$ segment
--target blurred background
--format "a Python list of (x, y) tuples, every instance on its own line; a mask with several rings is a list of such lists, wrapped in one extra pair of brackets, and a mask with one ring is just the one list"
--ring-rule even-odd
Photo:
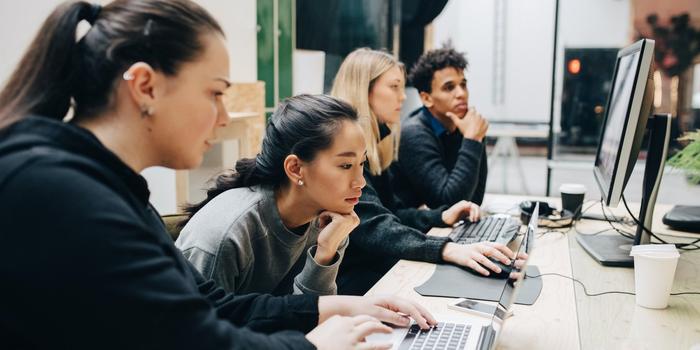
[[(600, 195), (592, 175), (593, 162), (604, 116), (617, 51), (643, 37), (656, 39), (655, 112), (672, 114), (673, 123), (671, 155), (686, 145), (675, 140), (684, 133), (700, 127), (700, 0), (655, 1), (651, 0), (287, 0), (197, 0), (220, 21), (226, 31), (235, 91), (228, 104), (238, 133), (232, 131), (208, 156), (200, 169), (183, 173), (155, 167), (144, 172), (152, 191), (152, 200), (162, 214), (176, 212), (181, 202), (202, 199), (207, 178), (225, 168), (231, 168), (237, 158), (255, 155), (265, 118), (279, 101), (295, 94), (328, 92), (340, 63), (347, 54), (358, 47), (382, 49), (394, 54), (410, 68), (423, 51), (449, 44), (465, 54), (470, 64), (467, 73), (470, 101), (490, 122), (488, 137), (489, 163), (488, 192), (556, 196), (561, 183), (583, 183), (588, 188), (587, 199), (598, 199)], [(0, 52), (0, 82), (6, 80), (43, 20), (60, 1), (49, 0), (0, 3), (0, 33), (4, 47)], [(691, 182), (688, 174), (667, 165), (661, 185), (658, 202), (697, 205), (700, 201), (700, 186)], [(645, 154), (643, 150), (626, 191), (626, 198), (639, 202)], [(420, 106), (417, 93), (409, 86), (403, 116)]]

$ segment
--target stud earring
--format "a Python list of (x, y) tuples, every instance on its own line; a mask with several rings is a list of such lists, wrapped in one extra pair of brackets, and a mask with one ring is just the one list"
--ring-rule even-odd
[(300, 186), (303, 186), (304, 184), (303, 180), (299, 179), (298, 181), (298, 185)]
[(127, 72), (124, 72), (122, 78), (124, 79), (122, 80), (129, 81), (134, 79), (133, 73), (132, 75), (129, 71), (125, 71)]
[(141, 116), (144, 117), (150, 116), (153, 115), (154, 112), (153, 107), (145, 105), (142, 105), (141, 108)]

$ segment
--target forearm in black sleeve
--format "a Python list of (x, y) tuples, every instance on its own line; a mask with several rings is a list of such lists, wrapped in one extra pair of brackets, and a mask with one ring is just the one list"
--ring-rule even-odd
[(401, 222), (403, 224), (420, 231), (426, 234), (432, 227), (445, 227), (446, 225), (442, 219), (442, 211), (447, 208), (444, 206), (439, 207), (439, 208), (427, 210), (408, 207), (406, 208), (397, 209), (395, 213)]
[(200, 291), (216, 308), (218, 316), (225, 319), (238, 326), (244, 326), (256, 331), (269, 332), (284, 330), (295, 330), (307, 332), (314, 328), (318, 323), (318, 296), (306, 295), (291, 295), (275, 297), (269, 295), (259, 294), (233, 295), (226, 292), (215, 284), (213, 280), (204, 278), (193, 266), (189, 265), (191, 270), (195, 276)]
[(473, 196), (471, 197), (471, 201), (477, 204), (482, 205), (485, 194), (486, 184), (488, 172), (488, 164), (485, 146), (482, 153), (480, 166), (479, 171), (479, 179), (477, 187), (475, 188)]
[(355, 207), (355, 211), (360, 219), (360, 223), (350, 236), (350, 246), (354, 245), (366, 252), (371, 252), (399, 259), (405, 259), (432, 262), (440, 262), (442, 258), (442, 251), (449, 238), (428, 236), (415, 229), (402, 224), (398, 217), (382, 205), (372, 186), (368, 184), (364, 189), (359, 202)]

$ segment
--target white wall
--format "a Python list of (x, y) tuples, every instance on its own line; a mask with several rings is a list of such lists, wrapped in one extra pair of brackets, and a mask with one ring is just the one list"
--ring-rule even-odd
[(440, 47), (443, 43), (450, 39), (457, 50), (465, 52), (469, 63), (469, 69), (466, 75), (470, 91), (470, 105), (474, 106), (489, 120), (504, 120), (530, 122), (536, 121), (543, 122), (548, 121), (551, 79), (552, 46), (554, 22), (554, 0), (530, 0), (506, 1), (505, 50), (505, 86), (503, 103), (495, 102), (494, 85), (494, 42), (495, 0), (477, 0), (465, 1), (453, 0), (448, 3), (443, 11), (434, 21), (434, 47)]
[[(449, 38), (457, 49), (466, 52), (470, 65), (467, 75), (470, 91), (470, 104), (476, 106), (489, 120), (507, 120), (548, 122), (550, 105), (555, 0), (506, 0), (506, 78), (505, 101), (504, 105), (493, 104), (493, 56), (495, 0), (451, 0), (434, 22), (434, 43), (437, 48)], [(562, 63), (564, 47), (621, 47), (629, 44), (630, 32), (630, 0), (560, 0), (559, 17), (559, 38), (555, 95), (555, 125), (558, 125), (563, 71)]]
[[(196, 0), (205, 8), (219, 21), (227, 35), (227, 39), (231, 60), (231, 79), (236, 82), (251, 82), (257, 80), (257, 44), (256, 21), (256, 0), (237, 0), (233, 1), (215, 0)], [(60, 4), (62, 0), (33, 0), (29, 1), (0, 1), (0, 41), (2, 45), (0, 49), (0, 82), (4, 84), (13, 70), (43, 21), (56, 5)], [(147, 179), (151, 193), (151, 200), (159, 211), (164, 214), (173, 212), (175, 208), (175, 190), (174, 171), (162, 168), (146, 169), (143, 174)], [(94, 2), (106, 4), (110, 1), (101, 0)]]

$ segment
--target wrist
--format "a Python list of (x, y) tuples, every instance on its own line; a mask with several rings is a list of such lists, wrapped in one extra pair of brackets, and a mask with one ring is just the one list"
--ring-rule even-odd
[(452, 262), (451, 256), (453, 251), (457, 244), (452, 242), (449, 242), (444, 245), (444, 247), (442, 251), (442, 257), (443, 261), (448, 262)]
[(477, 135), (469, 133), (464, 133), (462, 134), (464, 139), (467, 139), (479, 142), (481, 142), (481, 138)]
[(344, 304), (343, 299), (348, 297), (339, 296), (335, 295), (328, 295), (324, 296), (319, 296), (318, 301), (319, 325), (325, 321), (335, 315), (344, 316), (345, 313), (343, 307)]
[(320, 265), (330, 265), (334, 259), (336, 254), (337, 248), (335, 249), (326, 248), (326, 247), (318, 244), (313, 258), (316, 263)]

